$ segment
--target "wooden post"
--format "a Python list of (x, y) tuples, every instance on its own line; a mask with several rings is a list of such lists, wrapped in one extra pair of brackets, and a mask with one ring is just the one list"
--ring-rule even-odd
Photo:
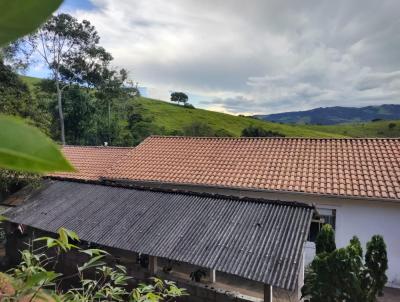
[(301, 289), (304, 284), (305, 270), (305, 251), (303, 251), (303, 255), (301, 259), (300, 270), (297, 287), (297, 294), (299, 301), (301, 301), (302, 293), (301, 294)]
[(158, 270), (157, 263), (157, 257), (153, 256), (149, 256), (149, 270), (151, 275), (155, 275), (156, 274)]
[(215, 283), (216, 281), (216, 273), (215, 269), (210, 269), (209, 272), (209, 279), (211, 283)]
[(264, 285), (264, 302), (272, 302), (273, 300), (273, 290), (271, 285), (265, 284)]

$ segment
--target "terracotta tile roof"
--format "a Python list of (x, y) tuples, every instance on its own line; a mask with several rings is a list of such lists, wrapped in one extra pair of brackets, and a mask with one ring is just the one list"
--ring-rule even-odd
[(68, 160), (70, 161), (77, 171), (73, 173), (57, 173), (49, 174), (48, 176), (72, 179), (91, 180), (97, 180), (104, 175), (105, 171), (113, 165), (116, 161), (120, 159), (132, 150), (133, 148), (110, 147), (92, 146), (63, 146), (62, 151)]
[(283, 191), (371, 198), (400, 199), (400, 139), (316, 139), (294, 138), (201, 138), (167, 137), (150, 137), (134, 149), (123, 159), (107, 170), (104, 176), (111, 179), (122, 179), (136, 181), (151, 181), (212, 186)]

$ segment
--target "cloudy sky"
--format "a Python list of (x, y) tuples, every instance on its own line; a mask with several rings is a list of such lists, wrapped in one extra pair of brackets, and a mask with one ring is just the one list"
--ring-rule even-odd
[(171, 91), (183, 91), (189, 94), (194, 106), (232, 113), (272, 113), (338, 105), (349, 106), (362, 106), (389, 103), (400, 103), (400, 0), (366, 0), (304, 0), (300, 1), (288, 0), (135, 0), (66, 0), (61, 10), (66, 11), (80, 19), (87, 19), (95, 25), (101, 37), (101, 44), (115, 56), (115, 66), (128, 68), (133, 80), (138, 81), (148, 96), (168, 100)]

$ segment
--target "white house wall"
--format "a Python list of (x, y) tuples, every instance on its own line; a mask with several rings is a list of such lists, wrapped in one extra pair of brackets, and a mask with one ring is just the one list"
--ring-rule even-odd
[(400, 207), (388, 205), (363, 205), (347, 204), (337, 209), (336, 224), (336, 242), (339, 247), (346, 246), (353, 235), (354, 234), (358, 236), (365, 250), (366, 243), (373, 235), (378, 234), (383, 235), (385, 241), (387, 245), (389, 266), (388, 273), (389, 285), (397, 287), (400, 287)]
[[(382, 235), (387, 245), (388, 259), (388, 286), (400, 288), (400, 204), (396, 203), (381, 201), (358, 200), (334, 198), (322, 198), (313, 201), (317, 208), (336, 209), (336, 229), (335, 236), (337, 247), (345, 247), (354, 235), (358, 236), (362, 244), (365, 253), (366, 247), (366, 243), (370, 240), (372, 236), (377, 234)], [(315, 253), (312, 243), (307, 243), (305, 259), (307, 264)], [(300, 198), (298, 196), (294, 200), (307, 202), (307, 197)], [(278, 194), (274, 196), (277, 199), (283, 199)]]

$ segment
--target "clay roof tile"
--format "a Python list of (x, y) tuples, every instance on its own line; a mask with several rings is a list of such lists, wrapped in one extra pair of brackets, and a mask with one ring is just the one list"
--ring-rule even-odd
[(294, 138), (215, 138), (169, 137), (152, 136), (135, 148), (89, 147), (76, 147), (66, 146), (63, 150), (65, 154), (77, 168), (79, 172), (72, 175), (58, 173), (53, 175), (74, 177), (86, 179), (94, 179), (102, 177), (110, 179), (123, 179), (135, 181), (153, 181), (204, 186), (227, 186), (251, 189), (298, 191), (321, 194), (361, 197), (400, 199), (400, 139), (316, 139)]

